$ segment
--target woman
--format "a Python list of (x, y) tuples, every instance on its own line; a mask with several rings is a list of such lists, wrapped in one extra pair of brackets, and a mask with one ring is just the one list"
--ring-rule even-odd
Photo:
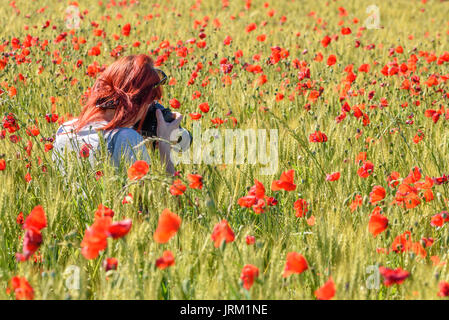
[[(149, 56), (142, 54), (124, 57), (111, 64), (98, 78), (91, 89), (88, 99), (78, 118), (65, 123), (58, 129), (54, 146), (54, 159), (61, 162), (66, 152), (75, 152), (79, 157), (88, 158), (93, 163), (95, 156), (95, 151), (99, 150), (101, 138), (98, 132), (102, 132), (115, 165), (119, 166), (122, 160), (133, 162), (140, 159), (149, 162), (148, 150), (143, 143), (143, 138), (133, 127), (142, 123), (150, 105), (162, 97), (162, 86), (167, 77), (161, 78), (158, 70), (153, 67), (153, 61)], [(170, 140), (171, 133), (178, 128), (182, 118), (181, 114), (174, 112), (175, 120), (169, 123), (165, 122), (161, 110), (156, 110), (157, 124), (157, 136), (164, 140)], [(166, 142), (159, 142), (158, 146), (162, 162), (165, 166), (168, 173), (174, 173), (174, 166), (170, 159), (170, 145)]]

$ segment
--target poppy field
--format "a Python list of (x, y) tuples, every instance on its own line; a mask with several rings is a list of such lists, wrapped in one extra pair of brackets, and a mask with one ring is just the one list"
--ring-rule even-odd
[[(446, 299), (449, 295), (449, 164), (449, 68), (449, 2), (436, 0), (353, 0), (349, 1), (251, 0), (148, 0), (53, 1), (5, 0), (0, 9), (0, 194), (0, 299), (375, 299)], [(94, 81), (107, 65), (125, 55), (147, 53), (168, 77), (161, 104), (185, 115), (181, 125), (190, 130), (200, 122), (202, 130), (273, 129), (279, 136), (276, 171), (262, 175), (260, 163), (226, 163), (222, 158), (213, 163), (179, 163), (174, 176), (168, 176), (160, 163), (157, 149), (150, 154), (151, 162), (123, 163), (118, 170), (112, 167), (105, 152), (99, 152), (95, 167), (85, 160), (91, 150), (83, 149), (65, 163), (65, 172), (60, 171), (53, 160), (53, 144), (58, 126), (78, 115)]]

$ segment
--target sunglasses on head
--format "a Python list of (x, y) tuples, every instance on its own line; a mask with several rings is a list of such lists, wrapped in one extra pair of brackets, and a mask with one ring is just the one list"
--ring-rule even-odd
[(158, 69), (154, 69), (157, 73), (160, 79), (157, 83), (153, 85), (153, 88), (155, 88), (161, 85), (163, 85), (165, 84), (167, 80), (167, 76), (162, 70)]

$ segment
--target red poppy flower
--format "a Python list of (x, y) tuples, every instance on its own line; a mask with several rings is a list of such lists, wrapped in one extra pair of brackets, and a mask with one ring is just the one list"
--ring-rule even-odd
[(308, 211), (308, 204), (306, 200), (299, 198), (301, 199), (296, 200), (294, 204), (294, 208), (296, 217), (301, 218), (301, 217), (305, 217)]
[(47, 152), (52, 150), (53, 148), (53, 144), (51, 143), (46, 143), (44, 146), (44, 151)]
[(379, 234), (386, 230), (388, 226), (388, 219), (384, 216), (378, 213), (374, 213), (370, 216), (369, 225), (369, 232), (375, 237)]
[(215, 248), (216, 248), (220, 247), (223, 242), (230, 243), (228, 242), (233, 242), (235, 238), (234, 232), (233, 231), (226, 220), (223, 220), (215, 225), (212, 233), (211, 238), (214, 242), (214, 244)]
[(425, 258), (427, 255), (427, 253), (423, 246), (422, 246), (421, 242), (413, 242), (410, 231), (407, 231), (402, 234), (397, 236), (394, 240), (391, 246), (391, 250), (397, 253), (406, 252), (411, 251), (421, 258)]
[(128, 178), (131, 180), (138, 180), (145, 176), (148, 173), (149, 169), (149, 164), (146, 162), (142, 160), (137, 160), (128, 170)]
[(16, 223), (20, 225), (23, 225), (24, 223), (24, 221), (23, 212), (19, 212), (19, 213), (16, 219)]
[(256, 23), (250, 23), (245, 29), (246, 32), (248, 33), (255, 30), (257, 27)]
[(366, 178), (372, 174), (374, 167), (373, 163), (369, 161), (364, 161), (363, 166), (358, 169), (357, 174), (362, 178)]
[(164, 269), (168, 267), (172, 266), (175, 264), (175, 260), (173, 255), (171, 251), (164, 251), (162, 257), (156, 260), (156, 267), (160, 269)]
[(224, 40), (223, 39), (223, 44), (226, 45), (230, 45), (232, 41), (232, 38), (230, 36), (226, 36)]
[(404, 270), (400, 268), (394, 269), (390, 269), (382, 266), (378, 268), (380, 273), (384, 278), (384, 282), (385, 286), (390, 286), (394, 284), (399, 284), (403, 283), (405, 279), (409, 277), (409, 272)]
[(110, 235), (113, 239), (117, 239), (125, 236), (130, 230), (132, 226), (132, 220), (130, 219), (126, 219), (121, 221), (112, 223), (109, 227), (107, 232), (109, 237)]
[(339, 180), (340, 176), (341, 176), (340, 172), (335, 172), (331, 174), (327, 174), (326, 176), (326, 180), (329, 181), (335, 181)]
[(103, 263), (103, 267), (105, 268), (105, 271), (114, 270), (116, 270), (118, 266), (118, 260), (115, 258), (106, 258)]
[(127, 194), (129, 195), (126, 195), (122, 201), (122, 204), (129, 204), (133, 202), (133, 197), (131, 193)]
[(28, 260), (39, 248), (42, 242), (42, 236), (40, 231), (35, 229), (30, 229), (26, 231), (23, 241), (23, 244), (22, 253), (16, 253), (16, 260), (22, 262)]
[(421, 179), (421, 171), (419, 167), (415, 167), (411, 169), (409, 174), (403, 181), (403, 183), (408, 184), (413, 184), (417, 182)]
[(99, 47), (97, 46), (92, 47), (88, 52), (88, 55), (91, 56), (97, 56), (101, 54), (101, 51)]
[(330, 277), (328, 281), (321, 287), (315, 291), (315, 296), (320, 300), (328, 300), (332, 299), (335, 295), (336, 291), (335, 285), (332, 279), (332, 277)]
[(304, 256), (296, 252), (288, 252), (287, 257), (286, 264), (284, 269), (283, 276), (284, 278), (289, 276), (293, 274), (300, 274), (308, 269), (308, 264)]
[(130, 34), (131, 29), (131, 25), (129, 23), (125, 24), (122, 28), (122, 35), (127, 36), (131, 35)]
[(327, 142), (328, 138), (327, 137), (323, 132), (317, 131), (309, 135), (309, 142), (318, 143), (320, 143)]
[(374, 205), (375, 204), (378, 202), (382, 201), (385, 197), (386, 192), (384, 188), (381, 186), (376, 185), (373, 188), (369, 195), (370, 195), (370, 203)]
[(173, 182), (169, 189), (171, 194), (175, 196), (178, 196), (183, 195), (186, 189), (186, 187), (182, 182), (182, 181), (178, 179)]
[(239, 198), (238, 203), (241, 207), (245, 207), (249, 208), (251, 207), (256, 214), (260, 214), (264, 212), (266, 206), (273, 206), (277, 204), (277, 200), (272, 197), (267, 197), (265, 194), (265, 188), (263, 184), (255, 178), (255, 183), (250, 189), (247, 196)]
[(108, 229), (112, 222), (112, 218), (107, 216), (102, 217), (97, 217), (92, 225), (85, 232), (84, 237), (81, 243), (81, 252), (86, 259), (95, 259), (99, 254), (99, 252), (105, 250), (107, 246)]
[(193, 113), (189, 113), (189, 117), (190, 116), (192, 120), (198, 120), (203, 116), (199, 113), (195, 113), (197, 112)]
[(255, 244), (255, 237), (250, 235), (249, 235), (245, 237), (246, 241), (246, 244), (249, 245)]
[(170, 106), (174, 109), (179, 109), (180, 107), (180, 103), (176, 98), (172, 98), (169, 103), (170, 103)]
[(112, 218), (114, 215), (115, 214), (114, 211), (107, 207), (102, 204), (99, 204), (97, 209), (95, 213), (95, 218), (100, 217), (102, 217), (107, 216)]
[(408, 209), (410, 209), (414, 208), (421, 203), (421, 199), (419, 195), (419, 190), (411, 184), (401, 183), (403, 184), (399, 185), (398, 189), (395, 196), (395, 203), (399, 205)]
[(82, 144), (84, 145), (82, 146), (79, 153), (81, 158), (88, 158), (90, 154), (90, 150), (91, 146), (86, 144)]
[(294, 183), (294, 177), (295, 171), (293, 170), (288, 170), (290, 171), (283, 172), (281, 175), (280, 180), (276, 180), (272, 182), (271, 188), (273, 191), (284, 190), (288, 191), (292, 191), (296, 189), (296, 185)]
[(9, 133), (13, 133), (19, 130), (20, 128), (20, 126), (18, 124), (14, 114), (12, 113), (10, 113), (5, 116), (4, 117), (2, 121), (3, 128), (8, 130)]
[(11, 98), (12, 97), (16, 96), (17, 92), (17, 89), (14, 87), (12, 86), (8, 88), (8, 94)]
[(363, 197), (361, 195), (357, 194), (354, 199), (349, 206), (350, 206), (351, 213), (352, 212), (354, 212), (358, 207), (362, 206), (363, 202)]
[(330, 43), (333, 40), (328, 36), (326, 35), (321, 41), (322, 46), (326, 48)]
[(360, 66), (358, 70), (359, 72), (363, 72), (368, 73), (370, 69), (370, 65), (368, 64), (364, 64), (360, 65)]
[(256, 83), (259, 87), (260, 86), (266, 83), (268, 80), (266, 75), (262, 75), (258, 77), (256, 81)]
[(199, 106), (199, 109), (204, 113), (208, 113), (210, 109), (209, 104), (207, 102), (203, 102), (205, 103), (201, 103)]
[(102, 176), (104, 176), (103, 172), (99, 170), (98, 171), (97, 170), (95, 174), (95, 178), (98, 182), (100, 180)]
[(16, 300), (33, 300), (34, 298), (34, 290), (26, 279), (25, 277), (20, 277), (16, 276), (11, 279), (9, 287), (7, 290), (7, 292), (13, 291), (15, 295)]
[(351, 34), (351, 29), (348, 27), (343, 27), (341, 30), (342, 35), (347, 35)]
[(158, 226), (153, 236), (155, 241), (161, 244), (168, 242), (177, 232), (180, 227), (181, 223), (181, 218), (176, 214), (172, 212), (168, 209), (164, 209), (159, 218)]
[(187, 178), (189, 182), (189, 187), (193, 189), (202, 189), (203, 185), (202, 179), (204, 178), (200, 175), (196, 174), (189, 174), (187, 177)]
[(27, 128), (26, 133), (30, 136), (34, 136), (34, 137), (38, 135), (39, 135), (40, 131), (38, 127), (35, 125), (31, 126), (33, 127)]
[(443, 297), (448, 297), (449, 295), (449, 283), (445, 281), (441, 281), (439, 284), (439, 289), (438, 296)]
[(39, 231), (46, 227), (47, 226), (47, 222), (44, 209), (43, 209), (41, 205), (37, 205), (39, 206), (34, 207), (26, 219), (24, 225), (23, 224), (23, 229), (28, 230), (34, 230)]
[(399, 183), (398, 178), (399, 180), (400, 176), (399, 172), (393, 171), (387, 178), (388, 185), (393, 188), (395, 188)]
[(431, 217), (431, 225), (435, 227), (441, 227), (443, 226), (445, 222), (449, 222), (449, 214), (447, 211), (443, 211)]
[(247, 290), (250, 290), (255, 280), (259, 275), (259, 270), (256, 266), (249, 264), (248, 264), (243, 267), (242, 272), (240, 278), (242, 280), (243, 284), (243, 288)]
[(28, 171), (27, 174), (25, 176), (25, 180), (27, 183), (31, 182), (32, 178), (30, 173)]
[(336, 57), (335, 55), (331, 55), (328, 57), (327, 64), (329, 66), (333, 66), (336, 62)]
[(267, 36), (265, 35), (267, 34), (260, 34), (262, 35), (258, 35), (256, 38), (256, 40), (260, 42), (264, 42), (265, 41)]

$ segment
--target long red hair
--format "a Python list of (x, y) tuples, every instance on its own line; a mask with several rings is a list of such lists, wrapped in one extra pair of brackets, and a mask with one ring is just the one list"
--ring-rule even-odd
[(112, 120), (101, 129), (106, 130), (121, 127), (129, 127), (135, 125), (139, 119), (143, 119), (148, 105), (154, 101), (161, 99), (162, 94), (162, 90), (161, 86), (154, 88), (154, 85), (160, 81), (158, 73), (154, 68), (152, 59), (148, 55), (140, 54), (127, 56), (119, 59), (106, 68), (96, 80), (75, 125), (75, 129), (77, 132), (89, 123), (101, 119), (101, 115), (105, 113), (107, 109), (101, 107), (109, 104), (114, 106), (115, 114)]

